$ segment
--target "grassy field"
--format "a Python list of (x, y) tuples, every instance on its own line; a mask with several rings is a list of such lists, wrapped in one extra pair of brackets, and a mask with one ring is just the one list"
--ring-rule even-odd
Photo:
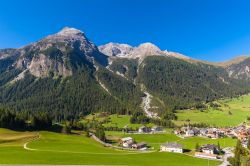
[(177, 142), (183, 145), (185, 149), (193, 150), (195, 147), (196, 143), (199, 143), (199, 145), (206, 144), (213, 144), (217, 145), (219, 143), (221, 147), (233, 147), (236, 145), (237, 139), (227, 138), (213, 139), (197, 137), (192, 137), (183, 139), (183, 138), (178, 137), (175, 135), (170, 133), (162, 134), (125, 134), (121, 132), (106, 132), (106, 134), (108, 138), (112, 138), (116, 140), (120, 138), (129, 136), (133, 138), (135, 141), (140, 142), (145, 142), (156, 150), (159, 150), (161, 144), (168, 142)]
[[(90, 138), (79, 134), (65, 135), (57, 133), (42, 131), (44, 132), (20, 132), (4, 129), (0, 129), (0, 164), (74, 164), (97, 165), (144, 165), (142, 166), (152, 165), (161, 166), (165, 165), (178, 166), (200, 166), (209, 164), (207, 160), (196, 158), (183, 154), (156, 152), (147, 153), (123, 151), (104, 147)], [(177, 111), (178, 120), (174, 122), (178, 125), (189, 122), (187, 120), (188, 118), (190, 123), (205, 123), (216, 126), (234, 126), (246, 121), (247, 116), (250, 116), (250, 95), (246, 95), (238, 98), (217, 101), (223, 106), (218, 110), (210, 108), (204, 111), (194, 110)], [(159, 150), (161, 144), (174, 141), (183, 144), (185, 149), (193, 150), (197, 142), (201, 145), (210, 143), (215, 144), (219, 143), (221, 147), (235, 146), (237, 140), (230, 138), (212, 139), (196, 137), (182, 139), (171, 133), (171, 130), (167, 130), (167, 132), (163, 134), (128, 134), (121, 132), (106, 131), (106, 136), (111, 139), (117, 140), (122, 137), (132, 136), (137, 142), (145, 142), (155, 150)], [(130, 124), (130, 117), (125, 115), (110, 115), (107, 117), (96, 117), (95, 115), (91, 115), (84, 120), (92, 120), (93, 118), (99, 121), (106, 120), (104, 121), (109, 121), (103, 125), (106, 127), (117, 127), (122, 128), (125, 126), (131, 127), (135, 129), (143, 125), (140, 124)], [(218, 165), (221, 163), (217, 161), (210, 161), (209, 165)], [(25, 143), (31, 150), (24, 149), (24, 145)], [(153, 124), (149, 124), (146, 126), (153, 126)], [(38, 140), (38, 135), (40, 136)]]
[(0, 128), (0, 145), (3, 146), (3, 145), (6, 146), (14, 146), (23, 145), (23, 143), (33, 139), (34, 138), (38, 137), (38, 133), (34, 132), (21, 132), (13, 131), (5, 129)]
[[(125, 126), (130, 127), (135, 129), (140, 127), (143, 125), (141, 124), (131, 124), (130, 121), (130, 116), (126, 115), (119, 115), (113, 114), (115, 115), (111, 115), (109, 116), (110, 122), (103, 125), (106, 127), (115, 127), (124, 128)], [(151, 127), (154, 125), (152, 124), (146, 124), (145, 126)]]
[[(3, 164), (75, 164), (98, 165), (157, 165), (186, 166), (198, 166), (207, 165), (207, 160), (199, 159), (188, 156), (183, 154), (165, 153), (156, 152), (150, 153), (139, 153), (115, 150), (104, 147), (93, 140), (84, 136), (75, 134), (76, 135), (65, 135), (56, 133), (48, 132), (40, 132), (40, 139), (29, 143), (27, 147), (34, 150), (27, 150), (23, 148), (23, 144), (27, 141), (30, 141), (30, 137), (36, 137), (38, 133), (32, 132), (15, 132), (13, 131), (0, 129), (0, 140), (13, 140), (9, 142), (0, 142), (0, 163)], [(210, 161), (210, 165), (217, 165), (220, 163), (217, 161)]]
[[(247, 116), (250, 116), (250, 94), (246, 95), (245, 95), (238, 98), (221, 100), (219, 101), (222, 105), (222, 107), (218, 110), (210, 108), (206, 110), (202, 111), (198, 110), (187, 110), (177, 111), (177, 115), (178, 119), (175, 123), (175, 124), (180, 125), (185, 123), (187, 124), (190, 119), (190, 123), (205, 123), (214, 126), (222, 127), (227, 126), (235, 126), (245, 121), (246, 121)], [(231, 114), (229, 112), (230, 110)]]
[[(140, 124), (131, 124), (130, 121), (130, 116), (128, 115), (119, 115), (115, 114), (111, 115), (108, 115), (104, 117), (99, 114), (94, 114), (96, 115), (89, 115), (85, 117), (82, 121), (83, 122), (87, 120), (92, 120), (94, 119), (98, 121), (108, 121), (103, 124), (104, 127), (113, 127), (124, 128), (126, 126), (130, 128), (136, 129), (144, 125)], [(155, 125), (151, 123), (148, 124), (145, 124), (145, 126), (151, 127)]]

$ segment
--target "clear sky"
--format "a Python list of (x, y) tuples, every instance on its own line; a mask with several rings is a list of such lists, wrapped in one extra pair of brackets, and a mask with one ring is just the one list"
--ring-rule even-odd
[(243, 54), (250, 54), (250, 0), (66, 0), (0, 0), (0, 48), (17, 48), (42, 38), (47, 35), (55, 33), (66, 26), (74, 27), (83, 31), (95, 44), (99, 45), (111, 42), (126, 43), (135, 46), (144, 42), (152, 42), (164, 50), (176, 51), (194, 58), (212, 61), (222, 61)]

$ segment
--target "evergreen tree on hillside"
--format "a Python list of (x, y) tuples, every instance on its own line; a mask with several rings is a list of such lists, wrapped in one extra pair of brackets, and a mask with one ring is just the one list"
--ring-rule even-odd
[(200, 143), (196, 143), (195, 147), (195, 151), (198, 152), (200, 152), (201, 148), (199, 144)]
[(247, 147), (250, 151), (250, 137), (248, 137), (248, 140)]
[(16, 113), (6, 109), (0, 109), (0, 128), (18, 129), (23, 129), (25, 126), (25, 119), (20, 115), (19, 115)]
[(95, 133), (96, 137), (97, 137), (101, 140), (105, 142), (106, 140), (105, 132), (103, 127), (101, 126), (100, 126), (96, 128), (96, 132)]
[(237, 143), (235, 150), (235, 155), (234, 159), (235, 159), (233, 164), (235, 165), (233, 166), (240, 166), (241, 165), (241, 161), (242, 147), (240, 140), (238, 140)]
[(217, 143), (218, 150), (221, 151), (221, 147), (219, 141)]
[(52, 120), (51, 116), (48, 113), (44, 112), (40, 112), (42, 113), (38, 113), (32, 116), (31, 121), (31, 127), (34, 129), (38, 130), (49, 129), (52, 125)]

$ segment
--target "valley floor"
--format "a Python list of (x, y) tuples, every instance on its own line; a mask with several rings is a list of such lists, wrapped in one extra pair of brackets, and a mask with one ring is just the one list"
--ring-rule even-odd
[[(18, 132), (4, 129), (0, 129), (0, 164), (60, 164), (65, 165), (72, 164), (95, 165), (160, 165), (183, 166), (207, 165), (207, 160), (195, 158), (182, 154), (169, 153), (155, 152), (149, 153), (124, 151), (111, 149), (103, 146), (99, 144), (92, 139), (80, 134), (67, 135), (43, 131), (38, 133), (34, 132)], [(210, 165), (219, 165), (220, 162), (211, 160), (209, 161)], [(167, 135), (161, 135), (163, 140), (165, 136), (167, 141)], [(26, 143), (26, 148), (23, 147)], [(37, 138), (39, 133), (39, 139)]]
[[(105, 147), (91, 138), (87, 137), (83, 134), (78, 132), (68, 135), (46, 131), (32, 132), (21, 132), (4, 129), (0, 129), (0, 164), (32, 164), (79, 165), (126, 165), (149, 166), (153, 165), (158, 166), (163, 166), (167, 165), (172, 166), (202, 166), (208, 165), (213, 166), (221, 164), (220, 161), (200, 159), (193, 157), (195, 145), (197, 144), (217, 144), (219, 143), (222, 148), (235, 146), (237, 139), (227, 138), (213, 139), (197, 137), (185, 138), (181, 138), (173, 134), (172, 130), (166, 129), (166, 133), (156, 134), (132, 134), (115, 131), (106, 131), (106, 137), (111, 140), (116, 144), (120, 138), (131, 136), (136, 142), (145, 142), (150, 146), (152, 151), (148, 152), (119, 150)], [(235, 126), (245, 121), (248, 123), (247, 117), (250, 116), (250, 95), (246, 95), (238, 98), (221, 100), (217, 101), (220, 105), (220, 107), (216, 109), (209, 108), (205, 110), (186, 110), (178, 111), (177, 114), (178, 120), (175, 121), (175, 124), (180, 125), (190, 123), (205, 123), (212, 126), (218, 126), (222, 127), (227, 126)], [(107, 123), (102, 124), (106, 127), (116, 127), (120, 128), (129, 127), (133, 129), (138, 129), (142, 124), (130, 124), (130, 117), (126, 115), (108, 115), (110, 116), (101, 118), (94, 117), (98, 120), (108, 119)], [(190, 150), (182, 154), (171, 153), (163, 152), (159, 152), (160, 145), (167, 142), (177, 142), (183, 145), (185, 149)], [(89, 115), (85, 120), (91, 120), (93, 115)], [(155, 124), (147, 124), (147, 126), (152, 126)]]

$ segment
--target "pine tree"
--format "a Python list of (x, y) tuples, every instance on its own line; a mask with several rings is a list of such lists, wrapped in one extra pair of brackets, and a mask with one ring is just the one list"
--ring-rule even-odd
[(247, 148), (250, 149), (250, 136), (248, 139)]
[(200, 152), (200, 148), (201, 148), (199, 144), (200, 143), (196, 143), (195, 147), (195, 151), (198, 152)]
[(221, 149), (219, 141), (218, 140), (217, 146), (219, 151), (221, 151)]
[(235, 161), (234, 166), (240, 166), (241, 161), (239, 160), (241, 159), (242, 147), (240, 140), (238, 140), (235, 150)]
[(97, 127), (96, 131), (95, 135), (96, 133), (96, 137), (97, 137), (101, 140), (105, 142), (106, 141), (105, 132), (103, 128), (104, 127)]

